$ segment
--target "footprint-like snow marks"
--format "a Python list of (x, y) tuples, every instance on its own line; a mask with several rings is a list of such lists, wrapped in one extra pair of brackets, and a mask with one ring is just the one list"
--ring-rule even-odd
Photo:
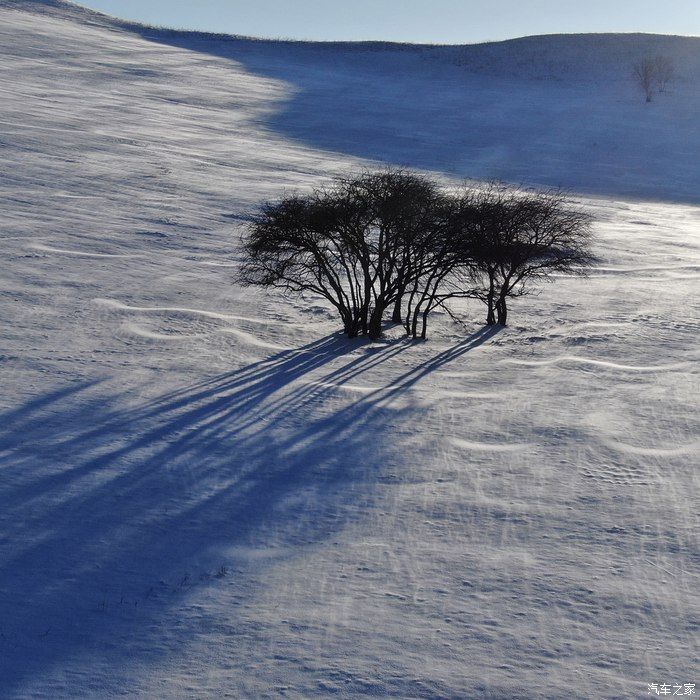
[(42, 252), (73, 256), (95, 258), (134, 258), (139, 256), (135, 254), (119, 254), (99, 253), (51, 247), (40, 243), (29, 243), (26, 248)]
[(551, 359), (543, 360), (530, 360), (508, 359), (503, 360), (502, 363), (531, 367), (536, 367), (567, 363), (587, 365), (620, 371), (641, 372), (657, 372), (686, 369), (690, 366), (688, 362), (683, 362), (652, 366), (628, 365), (613, 362), (573, 356), (560, 356)]
[(112, 299), (97, 298), (93, 300), (94, 303), (114, 309), (119, 310), (143, 313), (179, 313), (187, 315), (204, 317), (219, 320), (234, 320), (267, 325), (278, 324), (282, 322), (273, 320), (240, 316), (198, 309), (193, 309), (182, 307), (145, 307), (131, 306)]
[(623, 464), (608, 463), (603, 465), (586, 465), (580, 467), (580, 473), (583, 477), (606, 487), (613, 485), (629, 486), (634, 485), (648, 485), (655, 482), (654, 474), (644, 467), (631, 466)]
[(676, 447), (644, 447), (626, 444), (612, 440), (607, 440), (604, 444), (608, 447), (619, 452), (641, 456), (658, 457), (667, 457), (684, 456), (690, 454), (696, 454), (700, 449), (700, 440), (686, 445), (680, 445)]
[(494, 452), (516, 452), (527, 449), (533, 446), (531, 443), (507, 443), (503, 444), (495, 443), (488, 443), (477, 441), (471, 441), (458, 438), (451, 438), (451, 443), (455, 446), (462, 449), (475, 451)]

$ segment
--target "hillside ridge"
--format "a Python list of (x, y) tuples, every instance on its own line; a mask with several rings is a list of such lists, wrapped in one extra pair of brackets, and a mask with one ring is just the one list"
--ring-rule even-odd
[(259, 43), (294, 47), (374, 50), (415, 51), (443, 54), (469, 68), (478, 68), (478, 58), (508, 56), (515, 47), (524, 52), (523, 58), (530, 60), (549, 60), (551, 52), (574, 49), (578, 60), (582, 52), (599, 53), (603, 51), (616, 53), (633, 58), (642, 54), (662, 51), (678, 57), (694, 59), (700, 70), (700, 36), (659, 34), (641, 32), (581, 33), (558, 33), (530, 35), (502, 40), (457, 44), (416, 43), (379, 40), (334, 41), (261, 37), (223, 32), (211, 32), (143, 23), (127, 20), (98, 11), (69, 0), (0, 0), (0, 7), (51, 15), (113, 27), (146, 35), (177, 37), (184, 39)]

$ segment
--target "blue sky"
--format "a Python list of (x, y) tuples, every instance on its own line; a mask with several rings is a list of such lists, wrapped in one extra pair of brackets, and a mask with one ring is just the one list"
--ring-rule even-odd
[(700, 35), (700, 0), (196, 0), (82, 0), (81, 4), (121, 17), (156, 24), (257, 36), (341, 40), (380, 39), (398, 41), (448, 43), (462, 43), (510, 38), (535, 34), (566, 32), (646, 32)]

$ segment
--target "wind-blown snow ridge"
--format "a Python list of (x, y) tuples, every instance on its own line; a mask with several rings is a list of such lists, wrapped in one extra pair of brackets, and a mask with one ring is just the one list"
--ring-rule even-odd
[(495, 442), (491, 443), (453, 438), (451, 441), (455, 446), (466, 450), (470, 450), (490, 452), (516, 452), (530, 448), (532, 445), (525, 443), (509, 443)]
[(166, 333), (159, 333), (142, 327), (138, 324), (131, 322), (123, 325), (127, 333), (132, 334), (138, 337), (150, 340), (173, 342), (184, 340), (196, 339), (203, 336), (200, 334), (188, 334)]
[(183, 307), (150, 307), (132, 306), (113, 299), (107, 299), (97, 298), (93, 300), (95, 304), (117, 310), (145, 313), (175, 313), (193, 316), (200, 316), (213, 319), (222, 320), (229, 320), (244, 321), (252, 323), (268, 325), (278, 323), (270, 319), (242, 316), (199, 309), (194, 309)]
[(527, 360), (512, 358), (504, 360), (505, 363), (529, 367), (536, 367), (567, 363), (589, 365), (621, 371), (640, 372), (659, 372), (688, 369), (692, 364), (685, 362), (657, 365), (627, 365), (614, 362), (568, 355), (542, 360)]
[(224, 328), (220, 332), (234, 335), (248, 344), (261, 348), (280, 351), (290, 351), (295, 349), (289, 346), (285, 346), (267, 342), (252, 334), (241, 330), (237, 328)]
[(700, 441), (673, 447), (645, 447), (633, 445), (615, 441), (607, 441), (606, 444), (613, 449), (635, 455), (654, 457), (675, 457), (689, 455), (697, 455), (700, 450)]
[(131, 258), (135, 256), (132, 254), (122, 254), (100, 253), (76, 250), (57, 248), (40, 243), (30, 243), (27, 247), (32, 250), (43, 252), (84, 257), (101, 258)]
[[(381, 390), (379, 387), (367, 386), (363, 386), (346, 383), (335, 383), (315, 381), (308, 381), (307, 385), (336, 389), (363, 394), (371, 394)], [(386, 389), (387, 387), (382, 388)]]

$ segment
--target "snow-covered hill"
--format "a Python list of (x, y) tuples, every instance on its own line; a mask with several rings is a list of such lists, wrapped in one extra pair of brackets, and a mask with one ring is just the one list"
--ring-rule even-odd
[[(639, 36), (542, 37), (471, 47), (277, 43), (177, 33), (127, 24), (57, 1), (0, 0), (0, 238), (0, 697), (311, 697), (646, 697), (648, 683), (695, 683), (698, 641), (697, 400), (698, 268), (700, 264), (698, 39)], [(513, 326), (496, 334), (481, 328), (483, 309), (465, 305), (466, 329), (440, 317), (430, 342), (365, 344), (339, 339), (335, 321), (322, 305), (242, 289), (235, 283), (241, 225), (257, 201), (375, 161), (420, 166), (442, 178), (499, 176), (514, 181), (561, 184), (597, 197), (583, 200), (597, 218), (599, 266), (589, 280), (564, 280), (513, 307)], [(630, 63), (651, 51), (673, 56), (680, 74), (672, 92), (646, 106), (629, 78)]]
[[(465, 46), (420, 46), (379, 43), (339, 43), (267, 42), (241, 38), (159, 30), (122, 22), (59, 0), (2, 1), (5, 6), (26, 6), (46, 17), (64, 20), (68, 17), (86, 27), (135, 35), (200, 54), (199, 61), (213, 65), (223, 57), (244, 71), (276, 81), (287, 88), (286, 98), (263, 122), (269, 129), (303, 144), (356, 157), (391, 162), (437, 170), (459, 176), (538, 182), (548, 185), (569, 186), (581, 192), (697, 202), (700, 189), (700, 38), (645, 35), (574, 35), (533, 37), (496, 43)], [(642, 58), (662, 54), (673, 61), (678, 77), (667, 94), (647, 106), (633, 78), (633, 65)]]

